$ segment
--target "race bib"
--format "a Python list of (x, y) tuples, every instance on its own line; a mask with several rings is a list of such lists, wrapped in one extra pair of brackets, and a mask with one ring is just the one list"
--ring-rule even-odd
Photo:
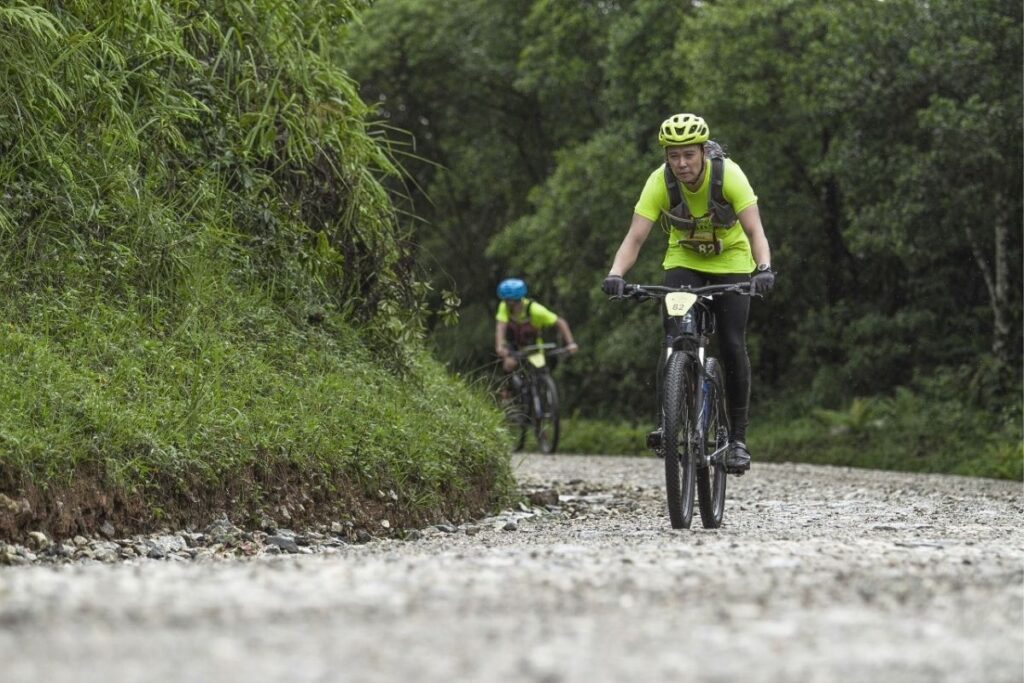
[(697, 299), (697, 295), (687, 292), (671, 292), (664, 298), (667, 314), (670, 316), (684, 316), (692, 307)]
[(714, 255), (721, 254), (723, 247), (723, 243), (721, 239), (682, 239), (677, 242), (680, 246), (691, 250), (703, 255)]
[(677, 241), (679, 245), (703, 255), (716, 255), (721, 253), (723, 249), (723, 240), (717, 238), (709, 216), (705, 215), (696, 219), (698, 228), (688, 236)]

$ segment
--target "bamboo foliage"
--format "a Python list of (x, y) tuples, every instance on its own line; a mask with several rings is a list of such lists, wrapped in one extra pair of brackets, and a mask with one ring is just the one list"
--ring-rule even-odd
[(154, 0), (79, 1), (32, 4), (17, 1), (0, 9), (0, 182), (4, 186), (0, 212), (0, 265), (13, 285), (25, 292), (72, 286), (128, 298), (136, 289), (160, 297), (171, 308), (196, 304), (198, 273), (225, 286), (266, 288), (277, 301), (299, 308), (328, 307), (381, 331), (387, 345), (417, 331), (418, 326), (383, 320), (389, 299), (416, 307), (422, 291), (402, 264), (401, 236), (381, 178), (398, 173), (385, 150), (366, 130), (370, 109), (360, 100), (355, 84), (329, 56), (363, 2), (292, 1), (158, 2)]

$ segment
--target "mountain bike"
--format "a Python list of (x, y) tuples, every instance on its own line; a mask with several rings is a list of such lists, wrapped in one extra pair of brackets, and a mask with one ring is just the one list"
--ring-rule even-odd
[(726, 478), (725, 458), (729, 445), (729, 420), (721, 366), (715, 357), (705, 357), (705, 347), (714, 331), (715, 319), (709, 304), (714, 297), (729, 293), (751, 295), (750, 284), (744, 283), (688, 287), (669, 287), (653, 285), (626, 285), (621, 299), (644, 300), (663, 300), (667, 314), (678, 321), (667, 346), (660, 400), (662, 420), (662, 436), (660, 452), (664, 459), (669, 517), (673, 528), (689, 528), (692, 521), (695, 492), (703, 526), (708, 529), (721, 526), (725, 504)]
[(567, 349), (552, 343), (543, 343), (525, 346), (511, 352), (518, 362), (516, 369), (507, 380), (514, 393), (510, 404), (506, 409), (511, 425), (519, 430), (515, 450), (521, 450), (525, 444), (527, 433), (532, 429), (540, 451), (546, 455), (556, 451), (560, 434), (558, 390), (550, 371), (549, 358), (558, 357), (568, 353)]

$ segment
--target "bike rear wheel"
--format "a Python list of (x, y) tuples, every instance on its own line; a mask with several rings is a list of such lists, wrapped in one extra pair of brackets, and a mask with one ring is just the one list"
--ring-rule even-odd
[[(704, 528), (717, 528), (721, 526), (724, 510), (726, 487), (726, 473), (724, 463), (725, 454), (723, 450), (728, 444), (729, 430), (727, 404), (720, 367), (716, 359), (708, 358), (705, 364), (705, 390), (702, 413), (704, 429), (697, 456), (696, 478), (699, 509)], [(709, 457), (718, 452), (716, 457)]]
[(556, 385), (553, 378), (547, 373), (538, 375), (535, 387), (534, 406), (534, 428), (539, 450), (547, 455), (556, 451), (560, 433), (558, 395)]
[(691, 435), (693, 426), (690, 402), (694, 387), (694, 360), (683, 352), (674, 352), (668, 359), (665, 369), (663, 404), (663, 440), (667, 498), (670, 521), (673, 528), (689, 528), (692, 521), (695, 490), (695, 466)]

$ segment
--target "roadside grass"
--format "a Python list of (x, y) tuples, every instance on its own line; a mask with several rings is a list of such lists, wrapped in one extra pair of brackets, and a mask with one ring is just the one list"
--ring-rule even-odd
[(34, 510), (30, 526), (58, 534), (85, 531), (103, 519), (120, 529), (202, 524), (224, 510), (256, 521), (262, 516), (303, 522), (386, 517), (395, 528), (442, 517), (466, 518), (502, 504), (512, 487), (501, 419), (485, 397), (472, 394), (423, 351), (414, 351), (403, 373), (386, 370), (352, 329), (294, 325), (265, 301), (232, 299), (227, 307), (196, 309), (158, 327), (139, 310), (88, 299), (38, 312), (34, 321), (0, 327), (0, 350), (8, 365), (0, 380), (0, 399), (5, 407), (0, 424), (0, 492), (27, 499)]
[[(574, 416), (562, 419), (560, 440), (558, 451), (564, 453), (619, 455), (650, 455), (645, 445), (646, 434), (650, 431), (651, 426), (626, 422), (615, 422), (581, 418)], [(527, 446), (531, 443), (528, 437)]]
[(939, 398), (900, 387), (892, 397), (857, 398), (842, 410), (809, 409), (803, 414), (782, 414), (758, 419), (751, 427), (750, 445), (759, 459), (770, 461), (792, 461), (916, 472), (933, 472), (1018, 480), (1024, 480), (1024, 442), (1021, 437), (1020, 406), (1009, 406), (1001, 413), (972, 408), (957, 400)]
[[(1021, 436), (1020, 406), (1008, 406), (1003, 414), (965, 406), (962, 401), (938, 398), (927, 392), (900, 388), (893, 396), (855, 399), (843, 410), (808, 409), (795, 402), (779, 406), (772, 414), (755, 416), (748, 431), (749, 444), (758, 461), (775, 462), (799, 462), (916, 472), (932, 472), (1017, 480), (1024, 480), (1024, 443)], [(648, 456), (644, 438), (652, 425), (574, 418), (563, 420), (559, 452), (568, 453)]]
[(0, 55), (5, 65), (0, 112), (0, 180), (0, 350), (5, 363), (0, 385), (0, 539), (38, 530), (57, 535), (92, 532), (110, 521), (120, 533), (177, 525), (198, 525), (220, 513), (293, 524), (342, 519), (392, 529), (426, 520), (479, 514), (507, 496), (512, 486), (505, 436), (492, 405), (429, 359), (423, 337), (429, 287), (417, 277), (413, 248), (384, 184), (402, 176), (392, 149), (332, 51), (357, 23), (363, 1), (282, 0), (203, 5), (125, 0), (112, 9), (105, 2), (0, 8)]

